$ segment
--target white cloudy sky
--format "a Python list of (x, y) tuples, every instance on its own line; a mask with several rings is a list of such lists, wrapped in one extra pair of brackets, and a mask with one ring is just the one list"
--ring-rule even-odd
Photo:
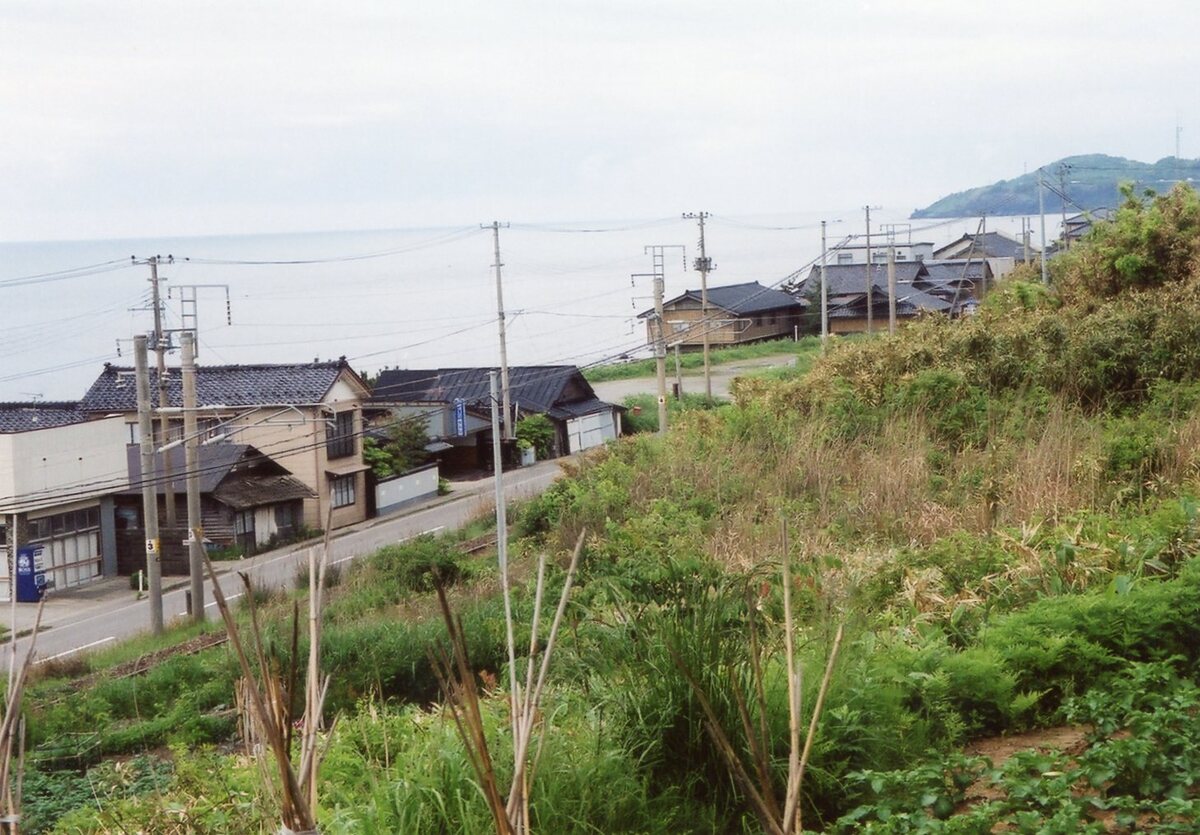
[(1200, 156), (1195, 47), (1200, 3), (1093, 0), (1087, 3), (781, 0), (510, 0), (506, 2), (171, 0), (0, 0), (0, 241), (461, 224), (498, 217), (534, 221), (668, 216), (690, 207), (735, 214), (842, 209), (867, 202), (916, 207), (953, 190), (1002, 178), (1067, 154), (1097, 151), (1150, 160), (1173, 154), (1175, 122), (1182, 122), (1184, 156)]

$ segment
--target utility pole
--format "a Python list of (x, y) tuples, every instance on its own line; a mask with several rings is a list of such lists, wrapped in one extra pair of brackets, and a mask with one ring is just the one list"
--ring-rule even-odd
[(659, 434), (667, 434), (667, 333), (666, 324), (662, 318), (662, 295), (665, 291), (665, 281), (659, 266), (659, 256), (654, 258), (654, 317), (659, 336), (654, 341), (654, 371), (659, 377)]
[[(164, 446), (170, 442), (170, 417), (166, 410), (169, 405), (168, 398), (168, 382), (166, 373), (165, 354), (167, 349), (166, 338), (162, 322), (162, 305), (158, 272), (159, 256), (155, 255), (146, 260), (151, 269), (152, 305), (154, 321), (154, 348), (156, 356), (158, 407), (160, 411), (159, 432), (159, 446)], [(165, 513), (164, 524), (169, 529), (176, 527), (176, 513), (172, 474), (172, 470), (168, 456), (164, 454), (162, 460), (163, 468)], [(173, 263), (173, 257), (168, 255), (168, 263)]]
[(676, 399), (682, 400), (683, 394), (681, 368), (680, 345), (678, 341), (674, 345), (674, 358), (676, 381)]
[(872, 207), (868, 205), (864, 207), (866, 219), (866, 272), (867, 276), (866, 287), (866, 332), (869, 336), (873, 330), (873, 291), (874, 287), (873, 262), (873, 256), (871, 246), (871, 231), (870, 214)]
[[(667, 244), (661, 244), (653, 246), (647, 246), (645, 251), (654, 259), (654, 271), (651, 275), (654, 281), (654, 319), (656, 324), (654, 346), (654, 368), (659, 384), (659, 435), (667, 432), (667, 325), (665, 315), (662, 309), (662, 298), (666, 293), (666, 251), (677, 247), (683, 252), (684, 266), (688, 266), (688, 253), (682, 246)], [(703, 330), (708, 334), (708, 323), (702, 319)]]
[(151, 628), (154, 635), (162, 634), (163, 629), (163, 615), (161, 569), (161, 543), (159, 531), (156, 489), (154, 443), (152, 424), (148, 363), (147, 339), (145, 335), (135, 335), (134, 343), (136, 386), (140, 443), (141, 485), (146, 545), (146, 571), (149, 590)]
[(820, 284), (821, 324), (821, 337), (823, 350), (827, 348), (829, 333), (828, 306), (828, 289), (826, 269), (827, 257), (826, 232), (826, 220), (821, 220), (821, 251)]
[(197, 408), (196, 371), (194, 356), (194, 334), (189, 331), (181, 334), (185, 461), (187, 491), (189, 571), (190, 579), (191, 614), (194, 621), (199, 623), (205, 620), (203, 581), (203, 536), (199, 482), (199, 443), (196, 413)]
[(1064, 164), (1060, 164), (1058, 168), (1059, 185), (1062, 219), (1062, 233), (1065, 251), (1070, 249), (1070, 238), (1068, 232), (1066, 220), (1067, 182), (1068, 166)]
[(1046, 236), (1044, 198), (1043, 175), (1043, 171), (1040, 167), (1038, 170), (1038, 196), (1040, 219), (1041, 249), (1040, 257), (1041, 275), (1042, 281), (1044, 285), (1049, 285), (1046, 258), (1047, 243)]
[(897, 305), (896, 293), (895, 248), (894, 241), (889, 241), (887, 266), (888, 284), (889, 306), (889, 334), (894, 334), (896, 329)]
[(1023, 252), (1023, 263), (1028, 264), (1030, 257), (1030, 250), (1029, 237), (1030, 233), (1029, 224), (1029, 219), (1026, 217), (1022, 217), (1022, 230)]
[(499, 334), (501, 398), (503, 415), (503, 436), (507, 441), (514, 438), (514, 422), (510, 406), (510, 392), (506, 342), (506, 323), (503, 300), (499, 230), (502, 226), (507, 228), (510, 224), (494, 221), (489, 225), (481, 225), (481, 228), (491, 228), (493, 232), (494, 254), (494, 262), (497, 302), (497, 311)]
[(711, 400), (712, 392), (710, 365), (709, 310), (707, 288), (707, 281), (708, 273), (715, 270), (716, 266), (706, 254), (705, 227), (705, 220), (710, 217), (709, 213), (702, 211), (697, 213), (689, 212), (682, 215), (683, 219), (697, 219), (699, 228), (699, 257), (695, 259), (694, 266), (701, 276), (701, 304), (703, 328), (703, 361), (706, 397)]
[(515, 728), (517, 720), (518, 686), (514, 650), (515, 646), (509, 588), (509, 577), (507, 551), (507, 530), (506, 507), (503, 484), (501, 436), (499, 422), (498, 373), (489, 370), (492, 434), (493, 444), (494, 489), (498, 564), (504, 601), (509, 665), (511, 722)]

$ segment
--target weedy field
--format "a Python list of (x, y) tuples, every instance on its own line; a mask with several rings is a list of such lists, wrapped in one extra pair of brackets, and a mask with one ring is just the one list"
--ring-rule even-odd
[[(740, 381), (731, 404), (679, 411), (668, 436), (634, 435), (575, 465), (566, 479), (512, 512), (511, 572), (514, 622), (547, 637), (573, 545), (586, 536), (537, 720), (526, 790), (531, 831), (551, 833), (952, 832), (1193, 832), (1200, 815), (1200, 688), (1200, 206), (1196, 193), (1182, 187), (1161, 198), (1132, 199), (1085, 243), (1053, 261), (1049, 289), (1030, 271), (1004, 280), (970, 319), (917, 321), (896, 335), (837, 345), (802, 376)], [(323, 833), (475, 833), (500, 831), (433, 666), (448, 637), (434, 588), (440, 583), (459, 618), (495, 782), (507, 786), (516, 760), (503, 600), (493, 552), (466, 554), (454, 536), (386, 548), (330, 582), (320, 666), (330, 679), (317, 815)], [(276, 832), (279, 819), (253, 761), (240, 745), (234, 703), (238, 666), (225, 645), (167, 657), (141, 675), (117, 666), (160, 645), (146, 641), (47, 670), (26, 695), (29, 747), (23, 828), (29, 832)], [(308, 584), (292, 594), (257, 600), (266, 651), (282, 668), (308, 648), (288, 623)], [(987, 760), (997, 737), (1016, 737), (1035, 747)], [(548, 555), (542, 606), (534, 611), (538, 556)], [(523, 682), (531, 657), (520, 641), (514, 670)], [(184, 629), (164, 642), (196, 638)]]

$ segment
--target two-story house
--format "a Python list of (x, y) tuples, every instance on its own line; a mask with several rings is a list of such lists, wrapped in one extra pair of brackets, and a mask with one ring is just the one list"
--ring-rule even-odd
[[(301, 500), (302, 525), (311, 529), (324, 529), (328, 518), (335, 529), (367, 518), (365, 465), (362, 459), (362, 402), (369, 394), (367, 387), (344, 359), (313, 363), (198, 366), (196, 376), (198, 423), (202, 444), (224, 441), (251, 446), (275, 462), (312, 492)], [(80, 410), (93, 420), (117, 415), (123, 421), (125, 445), (139, 443), (134, 369), (107, 364), (81, 401)], [(170, 443), (183, 438), (182, 377), (177, 369), (168, 369), (168, 400), (163, 411), (171, 417)], [(186, 518), (185, 497), (177, 493), (173, 497), (179, 518)], [(152, 397), (157, 391), (157, 372), (150, 370)]]

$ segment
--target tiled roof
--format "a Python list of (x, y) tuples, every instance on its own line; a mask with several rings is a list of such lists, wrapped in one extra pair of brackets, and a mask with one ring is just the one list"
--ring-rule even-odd
[[(200, 406), (247, 406), (277, 404), (303, 405), (316, 403), (322, 400), (344, 370), (350, 370), (345, 360), (299, 364), (197, 366), (197, 401)], [(136, 384), (133, 368), (115, 366), (107, 363), (103, 371), (82, 399), (80, 409), (86, 413), (136, 412)], [(168, 406), (182, 406), (181, 374), (178, 369), (168, 369)], [(157, 399), (157, 370), (151, 369), (150, 374), (151, 398)]]
[(84, 421), (88, 417), (80, 410), (78, 402), (10, 402), (0, 403), (0, 433), (10, 433), (30, 431), (68, 425)]
[[(460, 398), (470, 407), (490, 407), (490, 368), (451, 368), (447, 369), (395, 369), (382, 371), (369, 403), (451, 403)], [(612, 405), (596, 398), (594, 391), (575, 365), (556, 366), (515, 366), (509, 368), (510, 401), (523, 413), (542, 413), (558, 419), (596, 412)]]
[[(227, 488), (223, 483), (233, 474), (245, 472), (238, 482), (284, 477), (291, 478), (290, 473), (281, 465), (250, 445), (220, 442), (200, 445), (198, 449), (198, 481), (201, 494), (209, 494)], [(186, 451), (182, 445), (166, 451), (171, 466), (173, 491), (180, 495), (186, 492)], [(142, 475), (140, 449), (137, 445), (127, 445), (127, 460), (131, 489), (127, 492), (140, 495)], [(280, 489), (286, 488), (278, 500), (313, 496), (312, 491), (301, 483), (303, 495), (293, 495), (296, 487), (289, 482)], [(156, 453), (154, 475), (159, 477), (163, 468), (163, 453)], [(165, 482), (155, 483), (156, 493), (165, 493)]]
[[(992, 231), (979, 235), (965, 234), (958, 239), (934, 251), (934, 259), (965, 257), (970, 250), (972, 257), (981, 256), (993, 258), (1013, 258), (1018, 261), (1024, 260), (1024, 246), (1021, 241), (999, 232)], [(1031, 244), (1030, 249), (1031, 257), (1038, 251)], [(974, 240), (974, 247), (970, 246)]]
[[(865, 294), (867, 285), (867, 264), (827, 264), (826, 269), (827, 292), (831, 296)], [(895, 263), (895, 273), (897, 284), (910, 283), (923, 277), (927, 272), (922, 262), (907, 261)], [(798, 283), (795, 295), (807, 297), (810, 291), (819, 294), (820, 282), (820, 265), (814, 265), (805, 279)], [(872, 264), (871, 268), (872, 272), (872, 286), (886, 295), (888, 282), (888, 269), (886, 264)]]
[(214, 491), (213, 498), (237, 511), (296, 499), (312, 498), (316, 495), (313, 490), (293, 476), (284, 474), (255, 476), (249, 475), (239, 478), (235, 475), (224, 482)]
[(985, 269), (986, 260), (973, 258), (969, 262), (965, 259), (955, 259), (935, 261), (924, 261), (928, 274), (928, 278), (932, 281), (941, 282), (966, 280), (972, 282), (981, 281), (986, 274)]
[[(614, 404), (602, 400), (598, 398), (592, 398), (587, 400), (558, 404), (547, 412), (551, 417), (562, 420), (594, 414), (614, 409)], [(623, 410), (621, 406), (615, 407)]]
[[(796, 299), (784, 291), (766, 287), (757, 282), (747, 282), (741, 284), (710, 287), (707, 292), (709, 305), (740, 316), (781, 309), (794, 309), (797, 313), (801, 310)], [(664, 302), (664, 307), (669, 307), (681, 301), (688, 299), (698, 302), (702, 300), (702, 290), (686, 290), (683, 294)], [(638, 315), (640, 319), (653, 314), (653, 308)]]

